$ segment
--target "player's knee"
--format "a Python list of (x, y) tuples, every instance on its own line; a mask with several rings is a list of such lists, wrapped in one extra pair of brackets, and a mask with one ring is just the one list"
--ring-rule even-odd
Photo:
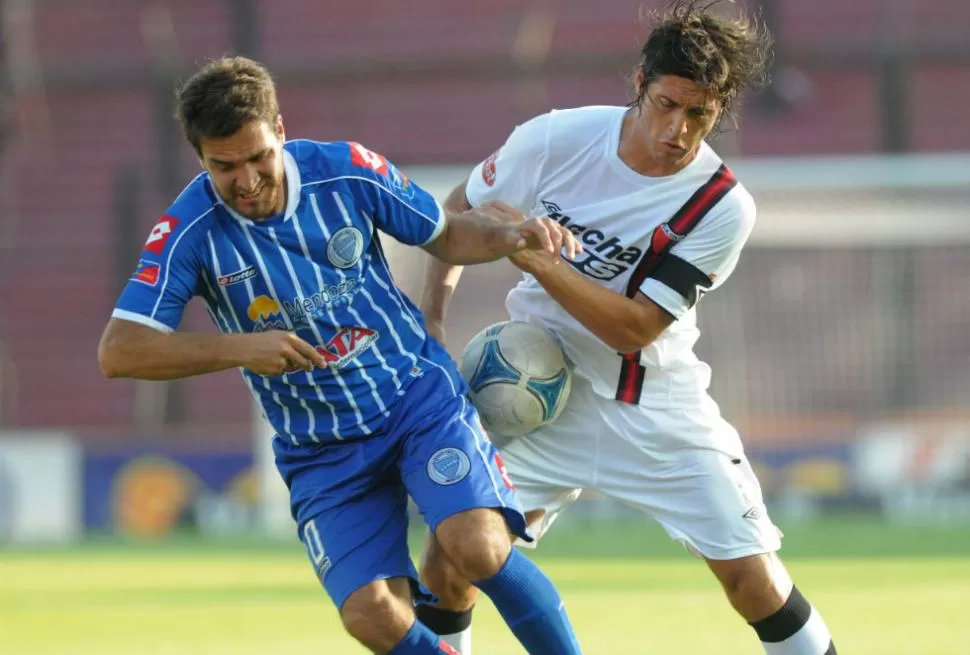
[(428, 535), (422, 560), (421, 573), (422, 582), (438, 597), (440, 607), (455, 611), (461, 611), (469, 609), (474, 605), (476, 599), (477, 591), (450, 561), (442, 548), (433, 535)]
[(505, 520), (499, 511), (488, 509), (474, 509), (448, 518), (436, 529), (436, 536), (439, 544), (461, 578), (473, 582), (491, 578), (501, 569), (508, 557), (511, 549), (511, 540)]
[(413, 611), (405, 599), (399, 597), (387, 582), (382, 580), (367, 585), (355, 591), (345, 602), (341, 609), (340, 613), (343, 624), (348, 633), (362, 643), (372, 648), (390, 648), (404, 637), (413, 621)]

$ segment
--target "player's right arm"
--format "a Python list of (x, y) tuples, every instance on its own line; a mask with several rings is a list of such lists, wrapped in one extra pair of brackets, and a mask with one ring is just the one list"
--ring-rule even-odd
[[(517, 127), (501, 148), (475, 167), (466, 181), (452, 190), (444, 204), (445, 211), (453, 216), (473, 208), (500, 201), (527, 215), (535, 206), (539, 175), (546, 155), (550, 114), (543, 114)], [(463, 271), (463, 266), (448, 263), (431, 256), (426, 269), (425, 283), (420, 305), (429, 332), (443, 343), (445, 336), (443, 326), (449, 305)]]
[(261, 375), (275, 376), (300, 368), (308, 371), (325, 364), (321, 355), (311, 346), (293, 333), (277, 330), (258, 333), (222, 334), (163, 332), (130, 320), (111, 318), (102, 336), (98, 351), (99, 363), (103, 374), (110, 378), (130, 378), (161, 381), (178, 379), (241, 367)]
[(132, 378), (150, 380), (171, 380), (241, 367), (263, 375), (278, 375), (297, 367), (309, 370), (315, 365), (324, 365), (323, 358), (308, 344), (292, 333), (282, 331), (236, 334), (176, 333), (187, 304), (201, 283), (202, 265), (198, 244), (202, 241), (191, 230), (200, 229), (196, 221), (186, 224), (176, 216), (165, 216), (156, 225), (147, 241), (137, 268), (123, 291), (99, 344), (98, 357), (101, 370), (109, 378)]

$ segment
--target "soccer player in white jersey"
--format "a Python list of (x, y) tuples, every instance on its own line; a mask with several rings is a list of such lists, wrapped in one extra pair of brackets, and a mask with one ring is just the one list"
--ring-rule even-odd
[[(445, 205), (455, 212), (499, 199), (531, 216), (551, 216), (576, 234), (586, 251), (566, 266), (552, 266), (552, 257), (523, 252), (510, 258), (526, 274), (506, 299), (510, 319), (541, 324), (558, 337), (576, 372), (567, 408), (554, 423), (499, 447), (537, 539), (586, 488), (641, 508), (709, 565), (734, 608), (753, 628), (768, 655), (830, 655), (836, 652), (825, 622), (794, 585), (776, 554), (781, 535), (767, 515), (759, 486), (735, 429), (726, 422), (707, 392), (711, 370), (695, 356), (697, 302), (731, 275), (755, 221), (755, 203), (704, 139), (730, 111), (742, 89), (763, 85), (771, 44), (770, 34), (743, 16), (725, 19), (710, 12), (709, 5), (683, 0), (656, 16), (635, 71), (635, 101), (626, 107), (592, 106), (548, 113), (524, 123), (451, 194)], [(418, 616), (465, 655), (471, 655), (470, 620), (476, 592), (463, 582), (433, 537), (428, 538), (421, 579), (441, 598), (438, 606), (421, 608)], [(442, 339), (446, 306), (459, 277), (461, 268), (432, 260), (421, 305), (431, 330)]]
[[(448, 557), (491, 598), (523, 646), (537, 655), (578, 655), (581, 651), (555, 587), (531, 561), (512, 547), (510, 533), (529, 540), (524, 516), (493, 447), (483, 433), (454, 362), (426, 330), (420, 313), (395, 286), (381, 246), (380, 231), (456, 264), (490, 261), (526, 249), (575, 252), (576, 240), (551, 219), (526, 220), (502, 205), (450, 214), (385, 158), (355, 142), (286, 141), (272, 78), (262, 66), (246, 58), (223, 58), (207, 64), (179, 89), (177, 115), (205, 170), (185, 188), (150, 232), (136, 270), (119, 299), (99, 346), (99, 362), (106, 376), (167, 380), (239, 367), (276, 433), (273, 443), (277, 466), (289, 489), (293, 516), (315, 572), (334, 602), (349, 633), (375, 653), (395, 655), (452, 655), (455, 650), (415, 618), (413, 604), (432, 600), (420, 583), (407, 546), (407, 499), (412, 496)], [(185, 306), (196, 295), (203, 300), (220, 334), (177, 332)]]

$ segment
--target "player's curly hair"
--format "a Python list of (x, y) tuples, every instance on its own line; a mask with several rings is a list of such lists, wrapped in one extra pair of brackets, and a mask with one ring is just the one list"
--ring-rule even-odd
[(233, 135), (247, 123), (254, 121), (264, 121), (274, 128), (279, 114), (279, 107), (274, 83), (270, 74), (264, 66), (250, 59), (238, 56), (215, 59), (205, 65), (176, 90), (175, 116), (179, 120), (185, 137), (199, 153), (201, 140), (208, 138), (223, 138)]
[(734, 16), (722, 15), (712, 10), (722, 0), (676, 0), (665, 8), (649, 13), (646, 19), (652, 30), (641, 49), (640, 58), (634, 72), (643, 72), (643, 84), (635, 91), (636, 97), (630, 106), (638, 106), (644, 101), (647, 85), (663, 75), (674, 75), (686, 78), (712, 90), (716, 94), (721, 106), (721, 118), (728, 116), (735, 122), (738, 96), (743, 89), (761, 90), (768, 84), (772, 53), (773, 37), (760, 19), (747, 17), (741, 10)]

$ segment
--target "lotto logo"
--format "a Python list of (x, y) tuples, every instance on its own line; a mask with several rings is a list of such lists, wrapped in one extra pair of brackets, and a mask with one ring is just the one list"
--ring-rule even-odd
[(163, 216), (153, 228), (145, 244), (144, 249), (157, 255), (161, 254), (169, 237), (179, 223), (178, 219), (168, 216)]
[(382, 156), (368, 149), (359, 143), (351, 142), (350, 145), (352, 163), (357, 166), (369, 168), (382, 175), (388, 175), (388, 170), (387, 160)]

